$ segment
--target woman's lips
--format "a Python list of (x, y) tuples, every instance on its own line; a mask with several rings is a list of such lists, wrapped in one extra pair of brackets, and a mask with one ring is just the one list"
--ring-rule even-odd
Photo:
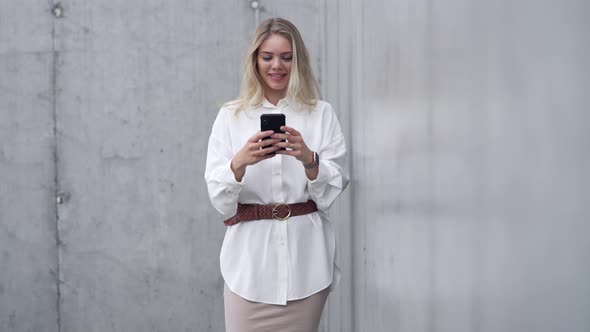
[(286, 75), (287, 74), (282, 74), (270, 73), (268, 75), (272, 81), (279, 81), (283, 80), (283, 79)]

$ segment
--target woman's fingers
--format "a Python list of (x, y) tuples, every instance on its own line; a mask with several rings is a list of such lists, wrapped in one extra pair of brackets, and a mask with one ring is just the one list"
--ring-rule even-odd
[(257, 150), (276, 144), (276, 143), (282, 141), (279, 139), (265, 139), (267, 140), (262, 140), (251, 145), (252, 150)]
[(257, 133), (251, 137), (248, 141), (251, 143), (255, 143), (267, 137), (269, 137), (274, 134), (274, 131), (270, 130), (266, 131)]
[(283, 126), (280, 129), (286, 133), (275, 133), (271, 130), (257, 133), (252, 136), (248, 141), (243, 151), (246, 163), (247, 165), (252, 165), (266, 159), (271, 158), (277, 154), (289, 155), (301, 160), (308, 149), (302, 137), (300, 132), (291, 127)]
[(271, 136), (274, 139), (280, 139), (281, 141), (273, 145), (282, 148), (286, 148), (286, 150), (277, 150), (276, 154), (290, 155), (303, 162), (304, 157), (308, 155), (309, 149), (306, 144), (300, 132), (295, 129), (291, 127), (285, 126), (281, 126), (281, 130), (286, 133), (276, 133)]
[(256, 153), (258, 157), (267, 157), (267, 155), (269, 155), (268, 157), (272, 157), (277, 150), (281, 148), (278, 147), (273, 145), (266, 147), (259, 150), (254, 153)]
[(291, 143), (299, 143), (303, 141), (303, 139), (301, 136), (297, 136), (289, 134), (280, 134), (278, 133), (271, 136), (274, 139), (278, 139), (282, 141), (286, 141), (285, 140)]
[(286, 126), (281, 126), (280, 129), (281, 130), (292, 135), (297, 136), (301, 136), (301, 133), (294, 129), (294, 128)]
[(276, 146), (280, 148), (285, 148), (295, 150), (299, 148), (300, 146), (300, 144), (290, 142), (286, 142), (279, 140), (278, 143), (275, 143), (274, 146)]

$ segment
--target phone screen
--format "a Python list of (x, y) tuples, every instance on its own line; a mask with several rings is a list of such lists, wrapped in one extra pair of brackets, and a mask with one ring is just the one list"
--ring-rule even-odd
[[(279, 129), (286, 124), (285, 119), (285, 114), (279, 114), (273, 113), (271, 114), (263, 114), (260, 116), (261, 122), (261, 131), (265, 131), (272, 130), (276, 133), (285, 133)], [(285, 150), (285, 147), (280, 149)]]

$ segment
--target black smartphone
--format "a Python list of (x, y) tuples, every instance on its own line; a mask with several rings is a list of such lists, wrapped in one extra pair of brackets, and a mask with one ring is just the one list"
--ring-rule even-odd
[[(286, 124), (285, 115), (278, 113), (273, 113), (271, 114), (263, 114), (260, 116), (261, 122), (261, 131), (265, 131), (272, 130), (276, 133), (285, 133), (279, 129)], [(285, 148), (281, 148), (281, 150), (286, 150)], [(268, 139), (268, 137), (264, 139)]]

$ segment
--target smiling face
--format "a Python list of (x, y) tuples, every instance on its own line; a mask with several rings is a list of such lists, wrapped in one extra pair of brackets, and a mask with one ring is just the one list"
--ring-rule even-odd
[(273, 99), (277, 100), (283, 98), (286, 94), (291, 72), (293, 54), (291, 44), (289, 40), (282, 36), (277, 34), (271, 34), (267, 39), (262, 42), (258, 49), (257, 62), (257, 71), (264, 84), (265, 95), (269, 100)]

